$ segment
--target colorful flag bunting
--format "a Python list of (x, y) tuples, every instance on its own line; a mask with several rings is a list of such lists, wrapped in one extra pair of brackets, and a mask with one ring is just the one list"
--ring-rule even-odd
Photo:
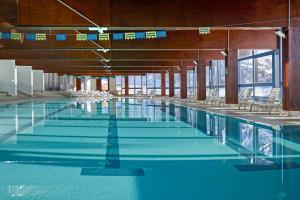
[(77, 41), (86, 41), (87, 39), (87, 34), (77, 34), (76, 37)]
[(114, 33), (113, 36), (113, 40), (123, 40), (124, 38), (124, 34), (122, 33)]
[(48, 38), (47, 37), (45, 33), (37, 33), (36, 36), (36, 40), (39, 41), (44, 41)]
[(26, 40), (31, 41), (35, 41), (36, 39), (36, 34), (32, 33), (26, 33), (25, 36)]
[(110, 35), (107, 33), (100, 33), (99, 36), (99, 40), (103, 41), (108, 40), (110, 39)]
[(125, 40), (132, 40), (136, 38), (135, 32), (128, 32), (130, 33), (125, 33)]
[(97, 34), (88, 34), (87, 37), (88, 40), (95, 41), (97, 40)]
[(2, 39), (2, 32), (0, 32), (0, 39)]
[(167, 35), (166, 31), (157, 31), (156, 33), (156, 37), (159, 38), (166, 38), (167, 36)]
[(67, 39), (67, 35), (65, 34), (56, 34), (56, 40), (59, 41), (66, 41)]
[(150, 32), (146, 32), (146, 38), (149, 39), (153, 39), (157, 37), (156, 32), (157, 31), (148, 31)]
[(21, 40), (22, 34), (20, 33), (11, 33), (11, 39), (14, 40)]
[(145, 39), (146, 37), (146, 33), (144, 32), (137, 32), (135, 33), (136, 39)]
[(3, 32), (5, 33), (2, 33), (2, 39), (6, 40), (10, 40), (11, 38), (11, 34), (7, 32)]

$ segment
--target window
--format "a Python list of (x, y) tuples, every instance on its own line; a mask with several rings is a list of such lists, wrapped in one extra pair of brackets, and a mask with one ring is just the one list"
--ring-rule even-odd
[(275, 68), (275, 51), (265, 50), (239, 50), (239, 61), (238, 59), (239, 67), (239, 88), (253, 87), (253, 94), (254, 98), (260, 98), (268, 96), (272, 88), (275, 84), (274, 76)]
[(133, 76), (128, 76), (129, 86), (129, 94), (131, 95), (138, 94), (142, 94), (142, 76), (140, 75), (131, 75)]
[(211, 62), (211, 66), (207, 67), (206, 70), (206, 86), (210, 88), (219, 88), (219, 96), (223, 97), (224, 95), (225, 97), (225, 61), (223, 60), (214, 60)]
[(174, 90), (175, 96), (179, 97), (180, 95), (180, 79), (181, 81), (180, 77), (180, 73), (174, 73)]
[(187, 70), (187, 83), (188, 95), (195, 95), (196, 93), (196, 77), (195, 70)]
[(154, 95), (152, 94), (160, 95), (161, 93), (161, 74), (159, 73), (147, 73), (146, 78), (147, 76), (146, 84), (147, 90), (147, 94), (151, 94)]
[(108, 89), (108, 78), (106, 77), (102, 77), (101, 80), (101, 89), (104, 91), (108, 91), (109, 87)]

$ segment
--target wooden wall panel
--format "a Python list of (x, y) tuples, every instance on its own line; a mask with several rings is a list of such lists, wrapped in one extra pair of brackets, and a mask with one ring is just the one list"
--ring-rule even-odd
[[(60, 26), (91, 26), (91, 23), (84, 19), (55, 0), (19, 0), (19, 10), (18, 25), (27, 25)], [(84, 0), (86, 1), (78, 0), (64, 0), (64, 2), (99, 25), (107, 26), (110, 24), (109, 17), (109, 0)]]
[(15, 25), (17, 24), (17, 2), (19, 1), (15, 0), (1, 0), (0, 5), (0, 26)]
[[(198, 27), (209, 26), (223, 26), (237, 24), (244, 24), (242, 26), (287, 26), (287, 20), (273, 22), (277, 20), (287, 19), (287, 0), (244, 0), (240, 1), (224, 0), (165, 0), (161, 1), (137, 0), (111, 0), (111, 26), (137, 26), (156, 27), (181, 26), (185, 27), (190, 26)], [(274, 21), (272, 22), (260, 23), (263, 21)]]

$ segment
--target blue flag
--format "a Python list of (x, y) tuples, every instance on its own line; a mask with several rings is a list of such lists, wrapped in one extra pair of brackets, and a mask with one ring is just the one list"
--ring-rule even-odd
[(11, 33), (5, 32), (3, 32), (2, 35), (2, 39), (6, 40), (10, 40), (11, 38)]
[(97, 40), (97, 34), (88, 34), (87, 37), (88, 40), (95, 41)]
[(146, 36), (145, 32), (136, 32), (136, 39), (145, 39), (146, 37)]
[(65, 34), (56, 34), (56, 40), (59, 41), (66, 41), (67, 39), (67, 35)]
[(124, 38), (124, 34), (122, 33), (114, 33), (113, 36), (113, 40), (123, 40)]
[(156, 34), (157, 38), (166, 38), (167, 36), (167, 35), (166, 31), (157, 31)]
[(36, 35), (33, 33), (26, 33), (25, 35), (25, 39), (29, 41), (35, 41), (36, 39)]

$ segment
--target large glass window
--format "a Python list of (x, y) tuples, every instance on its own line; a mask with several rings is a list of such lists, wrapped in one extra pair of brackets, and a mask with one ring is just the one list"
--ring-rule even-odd
[(109, 87), (108, 89), (108, 78), (106, 77), (102, 77), (101, 80), (101, 89), (104, 91), (108, 91)]
[(195, 70), (187, 70), (187, 83), (188, 95), (195, 95), (196, 93), (195, 89), (196, 87), (196, 77)]
[(129, 94), (131, 95), (138, 94), (142, 94), (142, 77), (141, 75), (137, 75), (133, 76), (133, 75), (128, 77), (129, 81)]
[(224, 95), (225, 97), (225, 61), (223, 60), (212, 60), (211, 65), (212, 66), (207, 67), (206, 72), (206, 86), (210, 88), (219, 88), (219, 96), (223, 97)]
[(155, 95), (153, 94), (160, 95), (161, 93), (161, 74), (159, 73), (147, 73), (147, 78), (146, 82), (147, 90), (147, 94), (148, 94)]
[(180, 77), (180, 73), (174, 73), (174, 90), (175, 96), (179, 97), (180, 95), (180, 79), (181, 81)]
[(275, 51), (267, 50), (239, 50), (239, 88), (253, 87), (253, 96), (256, 98), (264, 97), (268, 96), (272, 88), (275, 84), (274, 76), (275, 70)]

